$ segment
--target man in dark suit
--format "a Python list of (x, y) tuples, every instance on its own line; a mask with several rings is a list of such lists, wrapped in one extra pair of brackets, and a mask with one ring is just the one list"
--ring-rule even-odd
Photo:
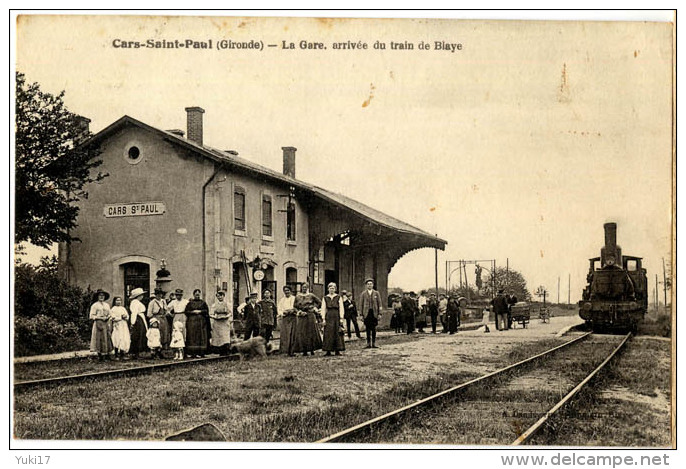
[(496, 326), (497, 330), (507, 330), (507, 317), (509, 309), (507, 299), (504, 295), (502, 289), (498, 291), (497, 295), (491, 302), (495, 314)]
[(367, 348), (378, 348), (376, 345), (376, 330), (381, 310), (381, 301), (379, 292), (373, 289), (374, 285), (373, 279), (369, 278), (365, 280), (366, 288), (360, 298), (360, 309), (363, 316), (364, 322), (366, 328)]
[(244, 340), (248, 340), (251, 336), (257, 337), (260, 333), (260, 306), (256, 303), (257, 299), (257, 293), (251, 293), (248, 301), (243, 310), (245, 333)]

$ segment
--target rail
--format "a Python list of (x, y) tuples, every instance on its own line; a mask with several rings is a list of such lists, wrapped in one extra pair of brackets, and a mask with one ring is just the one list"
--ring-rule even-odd
[(346, 438), (359, 433), (379, 424), (396, 417), (412, 409), (414, 409), (463, 390), (475, 384), (492, 378), (539, 359), (578, 342), (590, 336), (593, 332), (588, 332), (576, 338), (533, 356), (487, 374), (414, 402), (410, 404), (377, 417), (331, 435), (325, 438), (315, 441), (318, 443), (328, 443), (339, 442)]

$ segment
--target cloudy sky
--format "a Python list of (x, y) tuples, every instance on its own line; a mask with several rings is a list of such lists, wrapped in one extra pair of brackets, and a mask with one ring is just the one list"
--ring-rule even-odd
[[(663, 23), (449, 21), (445, 20), (351, 20), (141, 17), (20, 17), (17, 26), (17, 68), (48, 92), (66, 91), (65, 100), (71, 111), (90, 117), (92, 130), (97, 132), (125, 114), (162, 129), (185, 128), (185, 106), (205, 108), (205, 143), (220, 149), (233, 149), (259, 164), (281, 170), (281, 146), (297, 146), (297, 178), (340, 192), (448, 240), (447, 250), (439, 253), (439, 284), (445, 285), (445, 260), (493, 258), (523, 273), (531, 289), (544, 284), (556, 300), (558, 275), (562, 278), (561, 299), (567, 298), (567, 276), (571, 274), (571, 300), (577, 301), (584, 285), (588, 258), (599, 255), (605, 221), (618, 222), (618, 242), (626, 254), (644, 257), (652, 289), (655, 273), (662, 273), (662, 259), (670, 256), (671, 196), (671, 25)], [(423, 249), (406, 255), (391, 271), (390, 285), (416, 289), (434, 284), (433, 250)], [(213, 40), (213, 50), (115, 48), (114, 41), (141, 41)], [(280, 45), (262, 50), (215, 50), (221, 39), (243, 42), (253, 40)], [(367, 43), (368, 50), (334, 50), (334, 42)], [(435, 41), (463, 45), (460, 51), (434, 50)], [(300, 50), (300, 40), (325, 44), (326, 50)], [(391, 42), (413, 42), (414, 50), (391, 50)], [(281, 49), (282, 41), (295, 43), (295, 50)], [(385, 51), (372, 48), (376, 40), (386, 44)], [(431, 44), (433, 50), (418, 50), (421, 41)]]

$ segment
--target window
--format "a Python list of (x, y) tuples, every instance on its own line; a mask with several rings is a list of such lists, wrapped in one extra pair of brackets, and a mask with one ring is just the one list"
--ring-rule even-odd
[(123, 155), (126, 161), (130, 164), (134, 165), (139, 163), (142, 159), (142, 153), (141, 148), (139, 143), (135, 141), (131, 141), (125, 145)]
[(234, 192), (234, 229), (238, 231), (246, 231), (245, 212), (245, 191), (241, 188), (236, 188)]
[(287, 241), (296, 241), (296, 214), (295, 203), (292, 202), (288, 204), (287, 215)]
[(272, 237), (272, 202), (271, 197), (267, 195), (263, 195), (262, 200), (262, 235), (266, 237)]

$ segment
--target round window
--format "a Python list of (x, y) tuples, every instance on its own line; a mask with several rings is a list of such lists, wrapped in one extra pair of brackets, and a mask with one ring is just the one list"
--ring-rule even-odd
[(126, 161), (131, 164), (135, 164), (139, 163), (142, 159), (142, 155), (140, 147), (139, 142), (131, 141), (124, 147), (123, 156)]

